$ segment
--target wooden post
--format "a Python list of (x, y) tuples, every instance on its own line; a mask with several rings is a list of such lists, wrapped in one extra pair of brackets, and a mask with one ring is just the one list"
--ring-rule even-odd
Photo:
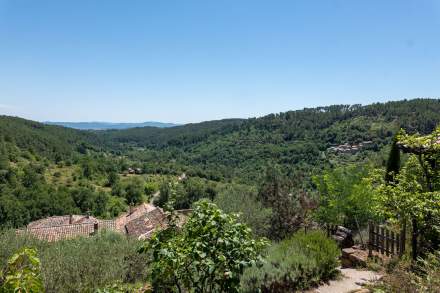
[(356, 215), (354, 218), (355, 218), (356, 223), (358, 231), (359, 236), (361, 241), (362, 248), (365, 249), (365, 243), (364, 243), (361, 231), (360, 226), (358, 222)]
[(412, 256), (413, 260), (416, 260), (418, 255), (417, 239), (418, 235), (418, 224), (416, 219), (413, 219), (412, 222), (412, 237), (411, 241), (412, 245)]
[(372, 257), (373, 241), (374, 234), (373, 233), (373, 225), (372, 221), (369, 221), (368, 224), (369, 235), (368, 244), (368, 257)]
[(391, 254), (393, 255), (397, 254), (395, 252), (395, 235), (393, 231), (391, 231)]
[(381, 254), (384, 254), (384, 235), (385, 237), (384, 229), (382, 226), (380, 229), (381, 234), (380, 232), (381, 240)]
[(385, 241), (385, 250), (386, 248), (385, 252), (388, 257), (390, 254), (390, 232), (387, 228), (385, 231), (386, 234), (384, 235), (386, 236)]
[(379, 225), (376, 225), (376, 251), (379, 252), (380, 244), (380, 236), (379, 229)]
[(405, 251), (406, 239), (406, 220), (404, 220), (402, 230), (400, 237), (400, 256), (404, 256), (403, 255)]

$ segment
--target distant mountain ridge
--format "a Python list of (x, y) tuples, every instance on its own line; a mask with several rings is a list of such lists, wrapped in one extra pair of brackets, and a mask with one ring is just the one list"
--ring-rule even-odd
[(46, 121), (45, 124), (61, 126), (71, 128), (82, 130), (100, 130), (121, 129), (125, 129), (141, 127), (148, 127), (167, 128), (177, 126), (180, 124), (158, 122), (154, 121), (149, 121), (137, 123), (123, 123), (101, 122), (56, 122)]

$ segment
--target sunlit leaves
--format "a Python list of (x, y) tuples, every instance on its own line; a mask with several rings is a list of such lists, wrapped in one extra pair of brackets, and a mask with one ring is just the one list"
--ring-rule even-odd
[(9, 259), (8, 262), (3, 284), (0, 288), (0, 292), (9, 293), (9, 292), (38, 293), (44, 292), (43, 284), (40, 273), (40, 262), (36, 250), (29, 248), (23, 248)]
[(225, 214), (213, 204), (203, 201), (196, 204), (194, 211), (181, 231), (167, 229), (154, 235), (150, 241), (144, 247), (142, 251), (152, 254), (152, 284), (158, 292), (169, 290), (180, 292), (186, 291), (193, 292), (238, 292), (240, 278), (245, 268), (261, 262), (261, 257), (260, 253), (266, 244), (266, 240), (254, 240), (250, 230), (247, 226), (238, 222), (236, 216)]

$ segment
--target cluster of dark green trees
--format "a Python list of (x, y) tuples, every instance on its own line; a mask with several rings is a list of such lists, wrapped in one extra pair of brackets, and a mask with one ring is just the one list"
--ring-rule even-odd
[[(372, 141), (355, 156), (349, 156), (354, 163), (363, 160), (390, 143), (395, 133), (402, 128), (410, 132), (418, 132), (425, 134), (432, 132), (440, 120), (440, 101), (433, 99), (416, 99), (416, 100), (381, 103), (364, 106), (358, 105), (339, 105), (314, 108), (269, 115), (264, 117), (241, 120), (224, 120), (199, 123), (164, 129), (150, 128), (138, 128), (119, 131), (99, 132), (99, 137), (115, 150), (123, 151), (136, 160), (148, 162), (150, 170), (160, 173), (171, 173), (177, 170), (186, 172), (190, 175), (216, 180), (239, 180), (244, 183), (251, 183), (256, 181), (269, 163), (280, 164), (288, 172), (302, 171), (309, 177), (311, 172), (324, 167), (334, 160), (338, 163), (343, 156), (334, 156), (326, 151), (330, 146), (347, 143), (356, 144), (365, 141)], [(125, 152), (128, 148), (133, 150)]]
[(11, 167), (1, 170), (0, 179), (0, 225), (17, 227), (25, 225), (30, 221), (54, 215), (77, 214), (83, 214), (90, 213), (96, 216), (106, 218), (115, 216), (126, 209), (126, 206), (124, 198), (114, 196), (94, 186), (88, 181), (84, 180), (80, 177), (72, 180), (71, 186), (56, 185), (48, 182), (45, 177), (45, 167), (43, 164), (31, 163), (21, 168), (17, 168)]
[[(179, 184), (174, 206), (180, 209), (188, 208), (200, 198), (207, 198), (215, 201), (224, 195), (224, 188), (215, 183), (247, 186), (251, 195), (248, 200), (271, 210), (274, 215), (281, 215), (294, 221), (291, 210), (282, 210), (292, 202), (297, 207), (306, 190), (314, 190), (312, 176), (327, 168), (344, 163), (357, 163), (368, 161), (390, 143), (398, 129), (403, 128), (411, 132), (430, 133), (440, 121), (440, 101), (432, 99), (418, 99), (365, 106), (355, 105), (340, 105), (301, 110), (269, 115), (261, 118), (220, 120), (186, 125), (164, 129), (149, 127), (120, 130), (98, 131), (81, 131), (5, 116), (0, 116), (0, 225), (19, 226), (38, 218), (58, 214), (91, 212), (95, 216), (112, 217), (133, 204), (149, 199), (159, 187), (146, 186), (144, 181), (135, 180), (121, 180), (122, 173), (130, 167), (138, 167), (146, 174), (168, 174), (175, 176), (185, 172), (190, 179)], [(335, 154), (327, 150), (330, 146), (347, 143), (356, 144), (364, 141), (372, 142), (354, 154)], [(161, 205), (169, 199), (168, 182), (160, 186), (160, 197), (154, 200)], [(281, 225), (279, 220), (272, 218), (268, 221), (271, 227)], [(62, 167), (54, 174), (47, 175), (54, 165)], [(279, 166), (267, 172), (267, 166)], [(287, 195), (275, 200), (275, 194)], [(66, 168), (74, 171), (64, 174)], [(282, 230), (289, 231), (287, 227), (278, 227)], [(285, 178), (277, 183), (275, 178)]]
[[(89, 149), (83, 154), (67, 143), (64, 149), (56, 145), (56, 141), (50, 139), (52, 133), (47, 136), (43, 135), (38, 141), (31, 138), (39, 135), (28, 129), (32, 137), (25, 137), (26, 131), (19, 133), (12, 137), (13, 132), (9, 128), (7, 132), (2, 132), (0, 136), (0, 227), (20, 227), (31, 221), (53, 215), (78, 214), (90, 213), (95, 216), (105, 218), (111, 218), (116, 216), (127, 209), (127, 204), (137, 204), (145, 199), (146, 195), (144, 183), (137, 180), (130, 180), (126, 182), (119, 182), (120, 175), (128, 166), (125, 160)], [(48, 151), (38, 147), (43, 140), (45, 144), (54, 143), (54, 148), (47, 147)], [(11, 117), (14, 126), (23, 122)], [(66, 129), (69, 135), (70, 130)], [(57, 140), (62, 140), (62, 136)]]

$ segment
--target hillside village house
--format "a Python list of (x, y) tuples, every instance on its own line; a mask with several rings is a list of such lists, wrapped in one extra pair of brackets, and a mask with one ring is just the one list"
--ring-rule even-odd
[(29, 223), (27, 227), (23, 229), (17, 230), (17, 233), (28, 233), (42, 240), (53, 241), (72, 238), (78, 236), (89, 236), (94, 234), (101, 230), (110, 230), (123, 234), (140, 238), (149, 238), (153, 232), (166, 226), (165, 215), (162, 209), (150, 204), (144, 203), (135, 207), (131, 207), (129, 212), (123, 214), (112, 220), (100, 220), (88, 215), (75, 215), (55, 216), (42, 219)]

